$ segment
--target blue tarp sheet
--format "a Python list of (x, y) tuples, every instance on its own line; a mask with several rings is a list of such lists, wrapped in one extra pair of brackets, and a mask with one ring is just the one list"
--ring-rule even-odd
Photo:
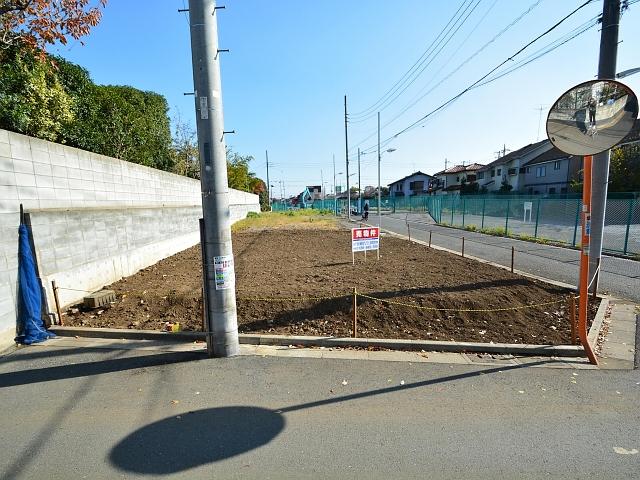
[(42, 296), (40, 284), (36, 275), (35, 265), (29, 239), (29, 232), (25, 224), (21, 224), (19, 228), (19, 255), (18, 278), (18, 335), (15, 342), (26, 344), (41, 342), (56, 335), (46, 330), (41, 317)]

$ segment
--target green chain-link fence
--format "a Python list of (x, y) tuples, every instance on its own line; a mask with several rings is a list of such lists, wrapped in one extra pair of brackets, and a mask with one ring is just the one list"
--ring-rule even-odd
[[(580, 214), (582, 203), (579, 198), (566, 198), (514, 196), (495, 197), (446, 195), (442, 196), (422, 197), (427, 208), (419, 210), (420, 202), (417, 197), (410, 200), (410, 207), (404, 210), (427, 211), (437, 223), (471, 230), (486, 231), (490, 233), (508, 234), (528, 238), (564, 243), (576, 247), (580, 242)], [(625, 196), (613, 195), (607, 200), (603, 250), (626, 255), (640, 255), (640, 194), (630, 194)]]

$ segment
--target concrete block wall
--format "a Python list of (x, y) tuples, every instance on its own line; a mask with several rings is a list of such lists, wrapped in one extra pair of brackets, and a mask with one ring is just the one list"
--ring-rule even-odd
[[(48, 300), (52, 307), (51, 279), (63, 287), (92, 291), (199, 242), (198, 220), (201, 216), (201, 197), (199, 181), (120, 160), (6, 131), (0, 129), (0, 350), (11, 344), (15, 335), (17, 287), (19, 204), (23, 204), (31, 222), (40, 275), (48, 291)], [(233, 222), (243, 218), (251, 211), (259, 211), (258, 196), (249, 193), (230, 190), (230, 214)], [(62, 304), (69, 304), (81, 298), (84, 293), (60, 290)]]

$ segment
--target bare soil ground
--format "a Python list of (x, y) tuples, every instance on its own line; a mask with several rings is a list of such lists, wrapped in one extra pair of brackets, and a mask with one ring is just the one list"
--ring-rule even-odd
[[(351, 262), (350, 231), (337, 229), (310, 229), (308, 224), (304, 229), (251, 230), (233, 233), (239, 330), (275, 334), (351, 336), (352, 290), (387, 301), (413, 305), (406, 306), (358, 298), (358, 328), (360, 337), (521, 343), (570, 344), (570, 328), (568, 308), (570, 290), (520, 276), (501, 269), (386, 235), (381, 238), (381, 259), (370, 251), (365, 264), (363, 253), (357, 254), (355, 267)], [(180, 322), (182, 330), (202, 330), (201, 265), (200, 246), (194, 246), (107, 287), (117, 292), (117, 302), (103, 311), (69, 311), (65, 319), (67, 325), (120, 328), (165, 329), (165, 322)], [(557, 303), (515, 310), (491, 311), (497, 309), (549, 303)], [(482, 312), (464, 312), (465, 309), (486, 309)], [(592, 305), (590, 315), (594, 315), (598, 305)]]

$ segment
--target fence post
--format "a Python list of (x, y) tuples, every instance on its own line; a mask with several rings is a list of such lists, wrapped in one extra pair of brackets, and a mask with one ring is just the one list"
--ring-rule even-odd
[(484, 198), (483, 201), (482, 216), (481, 225), (481, 229), (484, 229), (484, 224), (485, 212), (486, 198)]
[(634, 208), (635, 199), (630, 199), (629, 202), (629, 206), (627, 220), (626, 232), (624, 244), (623, 254), (626, 255), (627, 253), (628, 243), (630, 228), (631, 221)]
[(514, 259), (515, 249), (513, 245), (511, 248), (511, 266), (510, 270), (512, 274), (514, 271)]
[(451, 200), (450, 200), (451, 218), (451, 224), (449, 225), (453, 226), (454, 224), (454, 204), (453, 199), (454, 199), (453, 195), (450, 195)]
[(462, 221), (462, 228), (466, 227), (465, 226), (465, 222), (466, 206), (466, 199), (463, 199), (463, 204)]
[(505, 235), (508, 235), (508, 225), (509, 215), (510, 203), (510, 199), (507, 199), (506, 217), (505, 228)]
[(462, 246), (461, 255), (464, 259), (465, 243), (465, 238), (463, 235), (462, 240)]
[(353, 294), (353, 319), (352, 317), (353, 338), (357, 338), (357, 289), (358, 288), (354, 287)]
[(541, 199), (538, 199), (538, 203), (537, 207), (536, 218), (534, 234), (534, 238), (537, 238), (538, 227), (539, 221), (539, 215), (540, 211)]
[(575, 216), (574, 231), (572, 245), (574, 248), (576, 245), (576, 240), (579, 221), (581, 205), (581, 201), (579, 200), (578, 199), (577, 204), (576, 214)]
[(571, 337), (571, 341), (572, 345), (577, 343), (576, 334), (576, 327), (575, 304), (575, 298), (572, 293), (570, 300), (570, 317)]
[(428, 243), (429, 248), (431, 248), (432, 232), (430, 229), (429, 234), (429, 245)]

